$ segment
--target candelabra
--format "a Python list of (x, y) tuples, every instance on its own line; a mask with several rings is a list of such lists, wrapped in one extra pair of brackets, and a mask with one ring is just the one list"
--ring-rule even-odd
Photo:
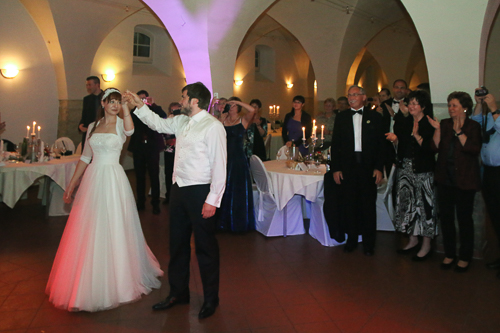
[[(315, 149), (318, 140), (317, 136), (313, 134), (312, 136), (311, 134), (311, 142), (308, 144), (306, 144), (306, 140), (304, 137), (302, 138), (303, 144), (304, 147), (309, 149), (310, 148), (311, 148), (310, 151), (314, 152), (314, 147)], [(323, 137), (321, 140), (321, 145), (320, 143), (319, 148), (323, 147), (324, 141)]]
[(269, 117), (271, 120), (272, 125), (273, 133), (277, 133), (275, 125), (276, 118), (277, 119), (279, 118), (279, 114), (275, 113), (271, 113), (270, 112)]

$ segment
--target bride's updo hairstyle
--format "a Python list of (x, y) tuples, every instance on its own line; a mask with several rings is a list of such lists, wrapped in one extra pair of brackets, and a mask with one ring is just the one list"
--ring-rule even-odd
[[(121, 102), (122, 98), (121, 94), (119, 90), (115, 88), (108, 88), (102, 92), (99, 96), (101, 100), (102, 101), (108, 103), (113, 99), (117, 100)], [(94, 126), (89, 134), (89, 140), (92, 135), (100, 121), (104, 116), (104, 108), (100, 102), (98, 109), (97, 107), (95, 126), (94, 124)]]

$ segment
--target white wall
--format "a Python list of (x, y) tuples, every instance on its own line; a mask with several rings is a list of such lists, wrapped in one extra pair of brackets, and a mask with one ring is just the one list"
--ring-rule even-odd
[(102, 82), (100, 86), (104, 89), (110, 87), (115, 87), (121, 90), (129, 90), (135, 92), (144, 89), (148, 91), (150, 96), (154, 98), (157, 104), (162, 106), (166, 110), (171, 102), (175, 102), (179, 101), (181, 94), (181, 90), (185, 83), (183, 67), (176, 49), (166, 31), (164, 40), (167, 44), (165, 48), (170, 54), (167, 61), (170, 67), (169, 71), (171, 75), (165, 73), (158, 70), (152, 70), (148, 73), (141, 75), (133, 75), (133, 39), (135, 26), (145, 24), (164, 28), (153, 15), (141, 11), (129, 17), (122, 22), (106, 36), (95, 55), (92, 67), (92, 72), (97, 73), (104, 73), (108, 69), (114, 70), (116, 74), (116, 78), (111, 82)]
[(57, 134), (59, 104), (57, 97), (57, 89), (54, 71), (45, 43), (37, 27), (25, 9), (18, 0), (2, 0), (0, 14), (0, 69), (9, 63), (16, 65), (20, 71), (17, 77), (13, 79), (5, 79), (0, 76), (0, 111), (2, 115), (2, 121), (7, 121), (7, 131), (1, 136), (15, 143), (19, 143), (26, 134), (26, 126), (35, 121), (42, 127), (42, 139), (49, 142), (54, 142)]
[[(309, 61), (308, 57), (298, 43), (290, 43), (278, 30), (266, 37), (260, 38), (244, 50), (239, 56), (236, 62), (235, 71), (235, 77), (240, 77), (245, 81), (240, 87), (234, 86), (234, 94), (247, 103), (254, 98), (260, 99), (263, 105), (263, 116), (267, 116), (270, 105), (280, 105), (280, 118), (284, 120), (284, 115), (291, 110), (292, 104), (292, 100), (295, 95), (303, 95), (311, 98), (314, 96), (308, 96), (307, 71), (309, 65)], [(256, 45), (265, 45), (273, 49), (275, 54), (275, 78), (274, 82), (268, 81), (259, 81), (255, 79), (254, 54)], [(293, 82), (293, 86), (290, 90), (286, 86), (287, 81)], [(314, 105), (306, 105), (304, 110), (312, 110)]]

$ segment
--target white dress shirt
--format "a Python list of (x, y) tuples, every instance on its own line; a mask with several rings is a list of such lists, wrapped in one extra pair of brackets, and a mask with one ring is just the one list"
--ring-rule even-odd
[(221, 199), (225, 190), (227, 155), (227, 146), (226, 132), (223, 126), (219, 121), (204, 110), (191, 117), (184, 115), (179, 115), (173, 118), (164, 119), (152, 112), (145, 103), (143, 107), (134, 111), (138, 118), (155, 131), (160, 133), (175, 134), (176, 138), (176, 148), (172, 181), (173, 184), (177, 183), (179, 187), (206, 184), (210, 184), (210, 192), (204, 202), (220, 208)]
[[(351, 117), (353, 117), (354, 136), (355, 142), (355, 147), (354, 151), (357, 152), (361, 152), (362, 150), (362, 118), (363, 118), (362, 114), (355, 114)], [(363, 111), (363, 108), (362, 108), (358, 110), (352, 109), (352, 111)]]

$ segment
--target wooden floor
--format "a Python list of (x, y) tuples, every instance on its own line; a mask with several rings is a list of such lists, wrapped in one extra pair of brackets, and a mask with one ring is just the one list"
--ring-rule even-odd
[[(113, 332), (315, 332), (500, 332), (500, 280), (496, 278), (496, 271), (488, 271), (481, 260), (473, 260), (470, 271), (464, 274), (439, 270), (442, 254), (436, 254), (427, 261), (419, 263), (412, 262), (409, 257), (395, 254), (400, 240), (394, 233), (378, 232), (374, 257), (366, 257), (359, 248), (354, 253), (344, 254), (341, 247), (332, 248), (324, 247), (308, 235), (286, 237), (266, 238), (256, 232), (238, 235), (223, 233), (218, 235), (221, 251), (220, 305), (214, 316), (200, 321), (197, 315), (203, 301), (201, 284), (194, 252), (192, 256), (191, 293), (191, 304), (178, 306), (163, 312), (152, 312), (151, 306), (168, 295), (169, 287), (165, 278), (161, 289), (143, 297), (140, 301), (111, 310), (95, 313), (71, 313), (56, 309), (49, 303), (44, 291), (48, 276), (67, 217), (44, 218), (44, 211), (34, 189), (29, 189), (29, 199), (19, 202), (13, 210), (0, 203), (0, 332)], [(140, 214), (146, 240), (165, 271), (169, 260), (168, 243), (168, 206), (162, 205), (161, 215), (153, 215), (151, 205)]]

